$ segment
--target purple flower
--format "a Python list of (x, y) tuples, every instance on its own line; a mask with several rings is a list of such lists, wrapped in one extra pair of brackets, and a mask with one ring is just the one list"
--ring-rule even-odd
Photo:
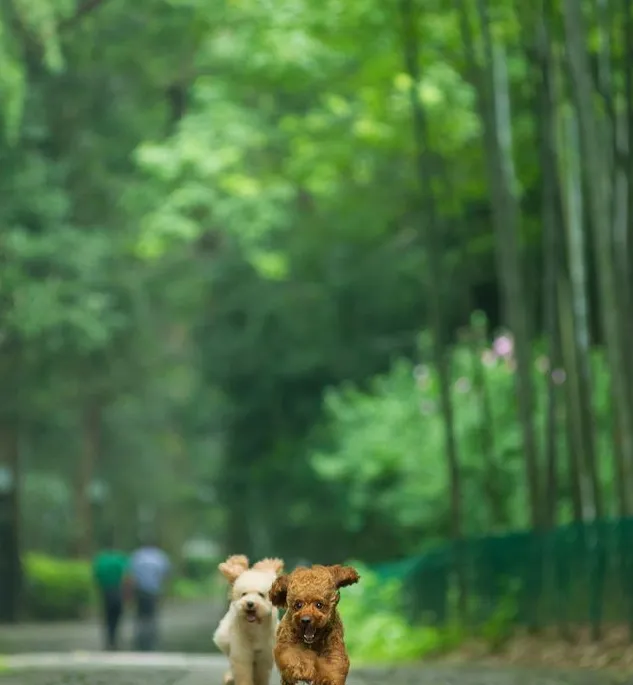
[(493, 349), (496, 355), (500, 357), (508, 357), (512, 355), (514, 345), (512, 336), (508, 334), (502, 335), (496, 338), (493, 343)]
[(551, 375), (553, 383), (557, 385), (561, 385), (565, 382), (566, 378), (566, 373), (564, 369), (557, 368), (553, 370)]

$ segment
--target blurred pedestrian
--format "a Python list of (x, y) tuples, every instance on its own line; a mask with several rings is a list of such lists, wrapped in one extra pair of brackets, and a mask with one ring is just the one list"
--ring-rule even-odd
[(165, 581), (171, 570), (171, 563), (167, 554), (152, 541), (148, 541), (134, 552), (131, 557), (129, 570), (136, 604), (136, 627), (135, 648), (140, 651), (153, 651), (156, 647), (158, 635), (158, 618), (160, 601)]
[(129, 557), (123, 552), (115, 548), (112, 535), (108, 536), (107, 545), (93, 558), (93, 576), (98, 588), (101, 600), (104, 629), (104, 645), (106, 650), (111, 651), (118, 649), (118, 631), (123, 612), (124, 597), (126, 578), (129, 562)]

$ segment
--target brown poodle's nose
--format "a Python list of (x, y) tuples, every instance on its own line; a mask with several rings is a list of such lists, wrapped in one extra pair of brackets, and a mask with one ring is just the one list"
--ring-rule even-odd
[(305, 625), (308, 625), (312, 623), (312, 618), (309, 616), (303, 616), (301, 619), (301, 623)]

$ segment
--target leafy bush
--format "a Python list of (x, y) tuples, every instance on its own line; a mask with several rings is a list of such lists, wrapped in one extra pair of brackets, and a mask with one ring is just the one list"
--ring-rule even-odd
[(24, 606), (27, 617), (34, 620), (52, 621), (77, 619), (83, 617), (89, 609), (94, 599), (92, 572), (89, 562), (75, 560), (57, 559), (38, 554), (28, 554), (25, 559), (25, 581)]
[(225, 583), (221, 582), (218, 578), (212, 576), (202, 580), (196, 580), (185, 577), (176, 578), (172, 585), (171, 593), (173, 597), (186, 600), (194, 599), (222, 597), (226, 595), (226, 588)]
[[(367, 521), (377, 519), (395, 531), (417, 531), (416, 536), (445, 535), (449, 516), (448, 477), (445, 460), (445, 427), (440, 404), (438, 377), (432, 366), (397, 359), (390, 371), (373, 379), (368, 389), (350, 385), (332, 389), (325, 396), (326, 422), (322, 429), (321, 448), (313, 451), (310, 459), (317, 476), (346, 492), (347, 509), (341, 520), (350, 532), (366, 531)], [(466, 331), (464, 342), (451, 348), (452, 394), (455, 434), (461, 468), (464, 534), (520, 527), (527, 524), (521, 428), (518, 419), (516, 392), (516, 365), (510, 336), (500, 335), (489, 348), (473, 331)], [(598, 447), (601, 455), (600, 474), (605, 493), (613, 492), (608, 391), (609, 379), (602, 351), (596, 351), (592, 358)], [(535, 346), (533, 373), (537, 435), (545, 435), (548, 376), (560, 387), (567, 381), (563, 369), (550, 369), (549, 361)], [(429, 359), (428, 342), (422, 335), (420, 357)], [(560, 431), (561, 453), (564, 447), (564, 431)], [(563, 510), (563, 521), (572, 514)]]
[(428, 654), (440, 652), (448, 646), (449, 634), (432, 627), (422, 626), (412, 626), (406, 619), (401, 609), (403, 598), (401, 582), (394, 579), (385, 581), (367, 568), (354, 562), (361, 575), (361, 582), (342, 591), (339, 607), (345, 628), (345, 639), (351, 659), (355, 665), (383, 663), (397, 663), (416, 660)]
[(217, 566), (220, 560), (214, 557), (200, 557), (192, 556), (183, 560), (183, 572), (185, 577), (194, 581), (205, 581), (210, 578), (217, 575)]
[(481, 636), (487, 644), (491, 652), (497, 652), (501, 650), (514, 635), (518, 619), (519, 609), (518, 603), (519, 587), (515, 586), (504, 595), (496, 605), (492, 613), (480, 628), (480, 632)]

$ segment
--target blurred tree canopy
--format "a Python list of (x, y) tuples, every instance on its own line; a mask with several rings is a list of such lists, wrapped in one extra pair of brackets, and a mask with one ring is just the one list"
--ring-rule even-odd
[[(339, 559), (347, 555), (376, 561), (407, 553), (450, 531), (444, 444), (445, 419), (418, 375), (435, 357), (419, 332), (431, 328), (444, 350), (456, 345), (453, 369), (439, 380), (429, 371), (432, 390), (451, 380), (467, 532), (528, 524), (523, 462), (534, 411), (539, 450), (546, 431), (549, 371), (535, 371), (539, 355), (572, 373), (548, 346), (531, 342), (551, 333), (548, 305), (567, 285), (567, 257), (557, 260), (562, 279), (549, 291), (543, 196), (548, 171), (569, 179), (575, 163), (568, 154), (558, 167), (543, 165), (542, 60), (541, 20), (551, 21), (549, 43), (559, 77), (566, 37), (559, 16), (566, 0), (529, 9), (507, 0), (447, 5), (432, 0), (408, 16), (402, 4), (363, 0), (217, 0), (7, 0), (0, 7), (0, 461), (21, 487), (8, 486), (4, 511), (7, 544), (59, 554), (89, 554), (106, 529), (114, 525), (129, 546), (143, 525), (157, 526), (168, 546), (195, 535), (217, 538), (233, 552)], [(514, 363), (480, 368), (476, 362), (502, 324), (513, 329), (521, 387), (515, 397)], [(609, 369), (595, 356), (599, 444), (611, 449)], [(626, 96), (621, 56), (629, 49), (620, 35), (610, 55), (615, 107)], [(598, 67), (605, 28), (597, 18), (580, 46)], [(559, 489), (563, 516), (573, 517), (574, 479)], [(424, 115), (423, 151), (412, 132), (412, 100)], [(560, 90), (553, 113), (561, 121), (573, 98)], [(521, 269), (523, 294), (518, 313), (512, 276)], [(469, 322), (474, 309), (486, 312), (485, 333)], [(586, 297), (595, 302), (595, 266), (591, 260)], [(436, 252), (426, 238), (432, 221), (443, 246)], [(599, 308), (593, 306), (586, 334), (595, 340)], [(414, 47), (419, 75), (407, 67), (407, 49)], [(515, 207), (522, 221), (511, 221), (498, 208)], [(613, 473), (602, 463), (599, 476), (607, 487)], [(432, 273), (442, 273), (443, 285), (434, 292)], [(494, 418), (496, 447), (485, 436)], [(566, 441), (562, 427), (551, 445)], [(497, 159), (501, 176), (488, 175)], [(25, 521), (19, 542), (16, 518)], [(536, 386), (534, 407), (527, 388)], [(482, 492), (490, 508), (480, 510)]]

